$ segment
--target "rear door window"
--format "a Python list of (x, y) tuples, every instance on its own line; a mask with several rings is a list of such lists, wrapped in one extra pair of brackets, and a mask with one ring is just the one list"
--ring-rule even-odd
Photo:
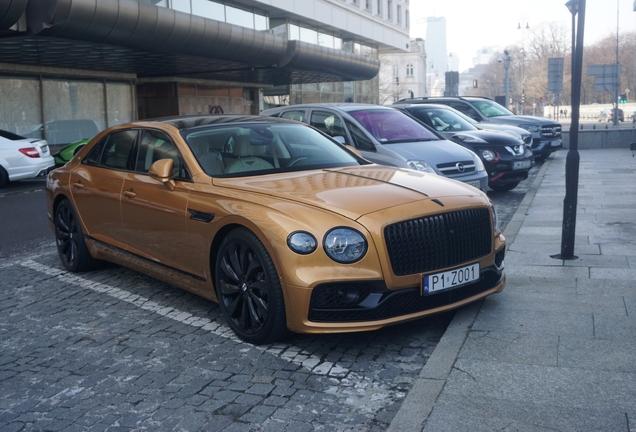
[(99, 165), (105, 166), (113, 169), (126, 170), (130, 169), (131, 163), (132, 150), (135, 148), (135, 144), (138, 134), (138, 130), (124, 130), (120, 131), (116, 131), (109, 135), (104, 147), (100, 160)]
[(449, 105), (453, 108), (474, 119), (474, 120), (481, 121), (481, 117), (474, 108), (473, 108), (466, 104), (460, 103), (450, 102)]
[(293, 110), (291, 111), (287, 111), (283, 112), (280, 116), (282, 118), (290, 119), (298, 121), (304, 122), (305, 118), (305, 111), (303, 110)]

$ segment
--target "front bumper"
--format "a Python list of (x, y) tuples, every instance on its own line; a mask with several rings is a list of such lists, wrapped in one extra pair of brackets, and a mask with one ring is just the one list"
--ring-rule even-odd
[(542, 155), (547, 156), (553, 152), (563, 148), (562, 142), (562, 138), (550, 140), (543, 138), (534, 138), (532, 144), (532, 150), (535, 155)]
[(503, 157), (495, 163), (484, 161), (484, 165), (486, 166), (489, 176), (489, 185), (496, 184), (513, 183), (517, 183), (528, 178), (528, 173), (534, 163), (534, 157), (533, 152), (526, 150), (524, 156), (508, 157)]
[[(503, 290), (506, 279), (504, 269), (505, 239), (499, 246), (490, 265), (481, 269), (479, 280), (470, 284), (425, 295), (421, 294), (419, 284), (399, 290), (388, 290), (383, 280), (371, 281), (349, 281), (323, 283), (311, 289), (287, 285), (288, 300), (295, 305), (296, 311), (305, 310), (306, 314), (297, 313), (287, 314), (287, 323), (290, 330), (300, 333), (339, 333), (376, 330), (383, 327), (410, 321), (461, 307)], [(351, 301), (339, 294), (343, 290), (357, 289), (357, 296)], [(420, 279), (421, 275), (414, 275), (414, 281)]]

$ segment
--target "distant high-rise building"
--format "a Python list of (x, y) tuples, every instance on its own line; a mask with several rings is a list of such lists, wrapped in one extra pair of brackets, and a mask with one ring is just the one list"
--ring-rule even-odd
[(427, 28), (425, 42), (425, 48), (427, 55), (427, 77), (430, 84), (429, 89), (430, 94), (434, 96), (440, 95), (444, 88), (444, 75), (448, 70), (448, 59), (446, 41), (446, 19), (443, 17), (427, 17)]

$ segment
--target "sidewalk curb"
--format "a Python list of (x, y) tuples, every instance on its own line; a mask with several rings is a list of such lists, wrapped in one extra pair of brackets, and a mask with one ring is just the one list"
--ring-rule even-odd
[[(443, 336), (419, 374), (418, 378), (409, 392), (386, 432), (418, 431), (422, 430), (443, 388), (471, 328), (483, 303), (483, 299), (458, 310)], [(546, 160), (507, 226), (504, 233), (508, 247), (512, 244), (519, 231), (530, 206), (543, 180), (545, 173), (552, 162), (552, 158)]]

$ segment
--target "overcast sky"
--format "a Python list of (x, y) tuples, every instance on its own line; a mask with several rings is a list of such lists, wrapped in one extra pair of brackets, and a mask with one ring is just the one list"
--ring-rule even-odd
[[(447, 50), (458, 54), (460, 61), (459, 70), (463, 71), (473, 66), (471, 60), (480, 48), (494, 46), (503, 49), (506, 45), (521, 44), (523, 38), (529, 38), (532, 28), (543, 22), (558, 22), (566, 26), (570, 39), (571, 15), (565, 4), (567, 0), (480, 0), (412, 0), (410, 4), (411, 38), (419, 37), (425, 39), (426, 33), (425, 19), (430, 16), (446, 18), (447, 36)], [(591, 44), (609, 35), (616, 35), (618, 21), (619, 38), (622, 32), (636, 32), (636, 14), (633, 10), (635, 0), (586, 0), (585, 45)], [(524, 34), (518, 27), (519, 22), (524, 29), (528, 23), (530, 29)]]

